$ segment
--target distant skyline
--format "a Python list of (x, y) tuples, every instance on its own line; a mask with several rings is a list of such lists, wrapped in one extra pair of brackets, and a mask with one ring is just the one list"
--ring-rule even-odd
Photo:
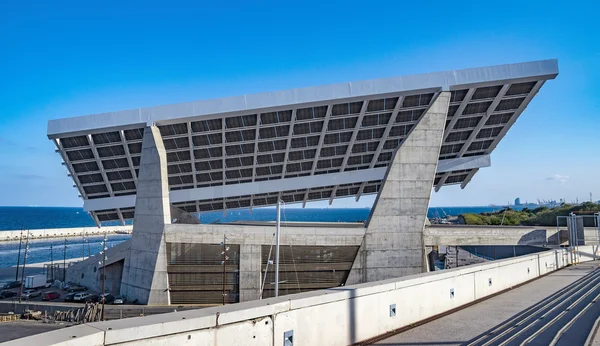
[[(600, 125), (600, 77), (596, 14), (600, 6), (596, 1), (571, 1), (568, 5), (534, 1), (504, 2), (501, 8), (491, 3), (463, 3), (458, 7), (445, 2), (410, 3), (396, 2), (316, 2), (286, 3), (265, 1), (258, 4), (232, 1), (216, 4), (188, 1), (171, 1), (163, 6), (153, 1), (143, 3), (108, 1), (96, 4), (77, 2), (11, 1), (0, 3), (0, 45), (3, 49), (0, 62), (0, 205), (82, 206), (82, 201), (46, 134), (47, 120), (132, 108), (358, 80), (545, 59), (558, 58), (559, 77), (547, 82), (492, 154), (492, 167), (481, 169), (463, 191), (459, 186), (447, 186), (432, 195), (431, 206), (504, 205), (519, 196), (522, 202), (543, 199), (589, 200), (590, 191), (596, 201), (600, 196), (598, 129)], [(332, 207), (371, 207), (375, 196), (365, 196), (356, 204), (353, 199), (335, 200)], [(327, 207), (328, 201), (308, 203), (307, 207)]]

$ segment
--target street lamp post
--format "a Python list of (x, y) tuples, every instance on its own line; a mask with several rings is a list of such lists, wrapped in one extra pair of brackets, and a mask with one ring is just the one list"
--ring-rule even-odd
[(23, 226), (21, 227), (20, 238), (19, 248), (18, 252), (17, 265), (15, 276), (15, 281), (18, 281), (18, 276), (20, 265), (21, 248), (22, 244)]
[(22, 295), (24, 283), (24, 277), (28, 255), (29, 245), (28, 240), (29, 242), (29, 231), (27, 231), (26, 242), (24, 258), (23, 266), (22, 271), (21, 283), (19, 297), (19, 303), (21, 303), (22, 299)]
[(276, 225), (275, 244), (276, 242), (275, 251), (275, 281), (274, 294), (276, 298), (279, 294), (279, 266), (280, 248), (279, 250), (280, 244), (280, 200), (278, 196), (276, 207)]
[(227, 252), (229, 249), (226, 244), (226, 240), (228, 239), (225, 234), (223, 240), (221, 244), (223, 248), (221, 255), (223, 256), (222, 259), (222, 305), (225, 305), (225, 301), (226, 293), (225, 289), (226, 287), (226, 261), (230, 258), (227, 256)]
[(53, 245), (51, 242), (50, 246), (51, 254), (50, 252), (51, 262), (50, 267), (52, 280), (54, 281), (55, 280), (54, 275), (53, 257)]
[(102, 274), (101, 295), (102, 305), (101, 318), (102, 322), (104, 319), (104, 315), (105, 303), (106, 299), (105, 292), (106, 269), (106, 263), (107, 257), (106, 253), (108, 248), (107, 245), (107, 231), (105, 230), (104, 238), (102, 243), (103, 249), (100, 253), (103, 257), (101, 262), (98, 263), (102, 265)]
[(67, 241), (65, 237), (64, 241), (63, 256), (63, 283), (66, 283), (66, 257)]

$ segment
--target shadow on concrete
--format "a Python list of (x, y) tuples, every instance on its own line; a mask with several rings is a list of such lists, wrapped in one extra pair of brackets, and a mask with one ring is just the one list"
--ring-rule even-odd
[(547, 244), (547, 229), (536, 229), (525, 234), (521, 236), (519, 240), (517, 241), (517, 245), (526, 245), (543, 246)]
[(509, 258), (541, 252), (547, 251), (547, 248), (529, 245), (471, 245), (469, 246), (460, 246), (459, 248), (475, 256), (489, 260), (497, 260)]
[(554, 233), (549, 237), (548, 236), (547, 243), (549, 245), (560, 245), (563, 243), (567, 243), (568, 239), (568, 230), (564, 229), (560, 229), (559, 231)]
[[(578, 258), (585, 257), (583, 256), (590, 258), (594, 260), (598, 260), (599, 258), (599, 256), (597, 254), (595, 255), (592, 253), (580, 251), (578, 253), (580, 257)], [(579, 264), (581, 264), (580, 262)]]
[(350, 341), (350, 345), (360, 342), (357, 340), (356, 331), (357, 324), (356, 305), (355, 301), (356, 295), (356, 291), (354, 288), (338, 287), (326, 289), (327, 290), (340, 292), (338, 291), (348, 291), (349, 295), (347, 300), (348, 302), (348, 319), (347, 323), (348, 329), (348, 340)]

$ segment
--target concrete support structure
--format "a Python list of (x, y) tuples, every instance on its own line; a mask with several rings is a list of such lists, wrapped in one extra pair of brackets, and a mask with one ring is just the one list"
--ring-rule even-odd
[(444, 131), (450, 98), (450, 92), (441, 92), (410, 133), (396, 152), (383, 181), (366, 226), (366, 234), (346, 284), (351, 284), (381, 280), (419, 273), (426, 270), (426, 265), (423, 241), (423, 232)]
[(171, 224), (171, 207), (169, 197), (169, 189), (167, 171), (167, 157), (159, 129), (155, 126), (145, 127), (143, 140), (139, 174), (137, 185), (138, 190), (136, 199), (134, 225), (131, 247), (125, 259), (121, 294), (125, 296), (130, 300), (137, 300), (141, 303), (152, 305), (169, 304), (166, 246), (164, 238), (165, 225)]
[(261, 270), (261, 245), (251, 244), (240, 244), (240, 251), (239, 274), (239, 299), (241, 302), (255, 300), (259, 298), (262, 279)]

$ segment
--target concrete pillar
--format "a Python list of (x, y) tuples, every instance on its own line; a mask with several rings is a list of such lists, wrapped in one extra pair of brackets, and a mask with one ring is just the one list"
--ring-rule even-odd
[(443, 136), (449, 104), (450, 92), (441, 92), (395, 153), (372, 209), (366, 228), (366, 233), (346, 283), (351, 284), (381, 280), (419, 273), (426, 271), (426, 264), (423, 237), (423, 233)]
[(165, 224), (171, 224), (171, 215), (167, 168), (167, 156), (158, 127), (152, 126), (145, 128), (142, 146), (142, 150), (137, 188), (134, 222), (131, 247), (125, 259), (121, 289), (121, 294), (131, 301), (136, 299), (141, 303), (152, 305), (170, 304), (170, 295), (168, 289), (166, 246), (164, 235)]
[(261, 272), (261, 245), (240, 244), (240, 251), (239, 276), (239, 301), (242, 302), (246, 301), (257, 300), (259, 296), (262, 279)]

